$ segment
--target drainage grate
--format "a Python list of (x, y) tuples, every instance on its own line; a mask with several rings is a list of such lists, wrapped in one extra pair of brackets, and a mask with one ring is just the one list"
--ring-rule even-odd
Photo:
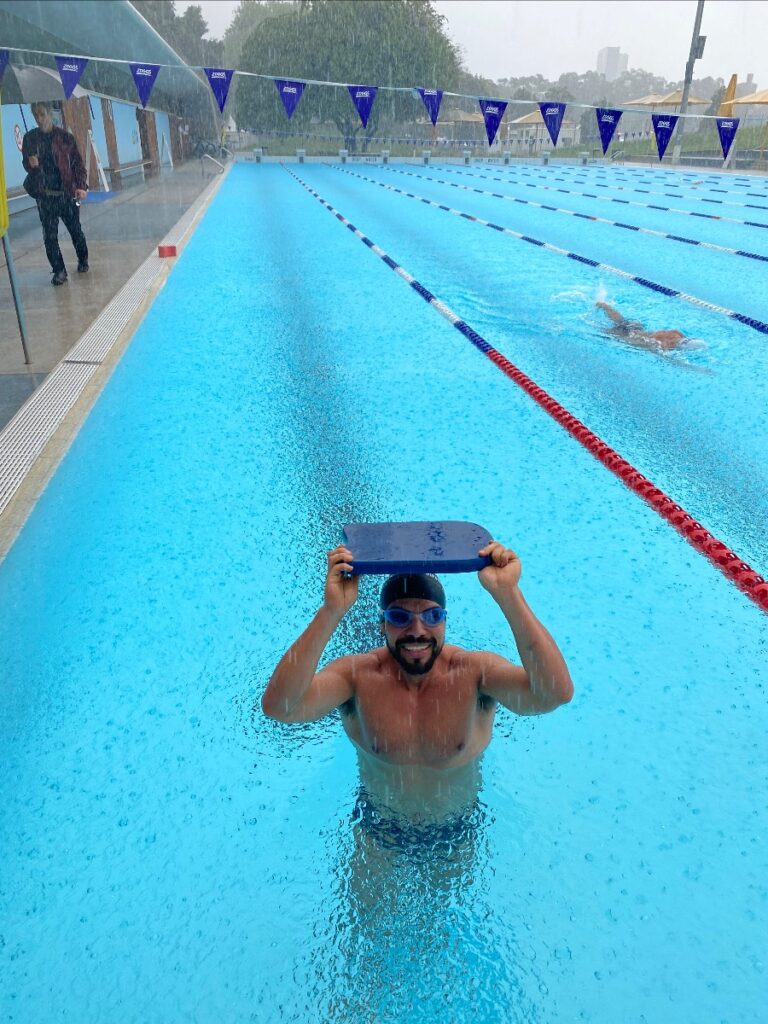
[(0, 514), (5, 510), (25, 476), (82, 393), (89, 380), (98, 368), (98, 364), (73, 364), (61, 363), (51, 373), (45, 381), (11, 421), (0, 435)]

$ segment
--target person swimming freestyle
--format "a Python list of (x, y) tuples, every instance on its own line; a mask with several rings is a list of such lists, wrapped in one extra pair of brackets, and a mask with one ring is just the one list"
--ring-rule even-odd
[(353, 553), (343, 544), (328, 553), (323, 604), (310, 624), (278, 662), (261, 700), (265, 715), (286, 723), (313, 722), (339, 707), (345, 732), (363, 755), (381, 765), (444, 771), (465, 766), (477, 760), (490, 742), (496, 706), (501, 704), (519, 715), (544, 714), (572, 700), (573, 687), (565, 661), (553, 638), (532, 612), (519, 589), (522, 562), (514, 552), (493, 540), (478, 553), (491, 559), (477, 577), (498, 604), (513, 633), (522, 664), (517, 665), (490, 651), (470, 651), (445, 643), (446, 617), (444, 589), (437, 577), (426, 575), (396, 575), (385, 580), (380, 597), (380, 630), (385, 644), (365, 653), (340, 657), (317, 672), (317, 665), (330, 638), (358, 597), (359, 576), (351, 576)]
[(602, 310), (612, 322), (612, 326), (605, 329), (606, 333), (637, 347), (656, 350), (669, 351), (683, 347), (690, 341), (683, 333), (677, 330), (668, 330), (648, 331), (641, 322), (628, 320), (614, 308), (602, 301), (598, 301), (595, 306)]

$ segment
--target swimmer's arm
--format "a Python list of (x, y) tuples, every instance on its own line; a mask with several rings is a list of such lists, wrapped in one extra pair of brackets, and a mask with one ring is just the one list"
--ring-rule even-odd
[(317, 665), (328, 642), (339, 623), (341, 616), (322, 607), (308, 627), (282, 657), (270, 679), (262, 699), (262, 709), (265, 715), (285, 723), (305, 722), (318, 720), (353, 697), (352, 675), (347, 664), (353, 656), (338, 659), (317, 673)]
[(510, 626), (523, 664), (519, 666), (498, 655), (487, 652), (478, 653), (480, 676), (479, 688), (481, 693), (494, 699), (519, 715), (543, 714), (552, 711), (571, 700), (573, 696), (573, 685), (564, 659), (553, 638), (529, 608), (520, 590), (516, 587), (497, 595), (496, 599)]
[(597, 302), (596, 307), (601, 309), (615, 324), (623, 324), (625, 321), (625, 317), (620, 314), (616, 309), (604, 302)]
[(270, 679), (262, 699), (262, 708), (266, 716), (288, 723), (310, 721), (320, 719), (333, 709), (350, 700), (354, 696), (352, 657), (337, 659), (318, 673), (317, 667), (324, 650), (343, 617), (357, 599), (359, 581), (358, 577), (347, 578), (352, 568), (352, 553), (343, 544), (328, 552), (324, 602), (310, 624), (280, 660)]

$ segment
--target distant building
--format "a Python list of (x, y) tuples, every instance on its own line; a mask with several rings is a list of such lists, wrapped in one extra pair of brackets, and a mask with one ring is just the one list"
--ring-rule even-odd
[(736, 97), (747, 96), (759, 91), (759, 87), (754, 81), (753, 73), (749, 73), (745, 82), (739, 82), (736, 87)]
[(604, 47), (598, 52), (597, 59), (597, 73), (603, 75), (608, 82), (613, 81), (618, 78), (621, 74), (627, 70), (628, 62), (628, 55), (620, 52), (619, 47)]

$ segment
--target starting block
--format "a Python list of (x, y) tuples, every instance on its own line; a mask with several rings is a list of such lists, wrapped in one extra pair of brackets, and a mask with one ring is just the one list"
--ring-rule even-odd
[(433, 521), (423, 522), (354, 523), (343, 526), (343, 541), (353, 554), (353, 574), (389, 575), (396, 573), (453, 573), (478, 572), (490, 564), (490, 558), (478, 556), (478, 551), (493, 539), (487, 530), (475, 523), (460, 521)]

